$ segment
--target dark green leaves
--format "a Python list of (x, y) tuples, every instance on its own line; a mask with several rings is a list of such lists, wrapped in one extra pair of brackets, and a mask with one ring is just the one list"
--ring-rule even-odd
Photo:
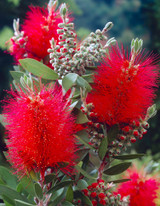
[(121, 163), (109, 168), (110, 169), (105, 170), (103, 173), (107, 175), (116, 175), (121, 173), (128, 169), (131, 165), (131, 162), (123, 162), (125, 163)]
[(51, 173), (53, 174), (49, 174), (45, 176), (45, 184), (47, 184), (53, 181), (55, 177), (55, 174)]
[(0, 177), (3, 181), (5, 185), (6, 184), (12, 188), (16, 188), (17, 182), (16, 176), (14, 176), (10, 170), (5, 167), (1, 166), (0, 167)]
[(4, 196), (2, 195), (4, 195), (12, 199), (18, 199), (23, 201), (23, 197), (16, 191), (12, 189), (7, 186), (3, 185), (0, 185), (0, 195)]
[(74, 167), (84, 176), (89, 179), (96, 179), (96, 178), (88, 174), (87, 172), (77, 165)]
[(71, 202), (73, 201), (73, 190), (71, 185), (70, 185), (67, 190), (66, 195), (66, 201)]
[(107, 151), (108, 143), (108, 141), (106, 137), (104, 137), (101, 142), (98, 152), (98, 154), (101, 160), (103, 160), (103, 158), (104, 158)]
[(75, 197), (81, 199), (83, 203), (83, 205), (92, 206), (93, 205), (89, 198), (82, 193), (83, 192), (77, 191), (75, 193)]
[(117, 136), (119, 132), (119, 126), (120, 125), (116, 124), (112, 126), (108, 132), (107, 136), (108, 138), (108, 142), (110, 143), (115, 139), (116, 139)]
[(115, 180), (108, 182), (111, 183), (115, 183), (115, 184), (129, 181), (132, 179), (118, 179), (120, 180)]
[(73, 181), (71, 180), (67, 180), (62, 182), (61, 182), (57, 184), (48, 191), (47, 193), (51, 193), (52, 192), (53, 193), (58, 190), (69, 185), (73, 183)]
[(89, 150), (88, 148), (83, 148), (85, 149), (80, 149), (75, 152), (75, 154), (77, 157), (75, 161), (77, 162), (75, 163), (78, 163), (85, 157)]
[(133, 154), (129, 155), (124, 155), (116, 156), (112, 157), (115, 159), (124, 160), (129, 160), (139, 158), (144, 156), (144, 154)]
[(37, 183), (34, 184), (35, 188), (35, 193), (37, 197), (37, 198), (41, 200), (43, 197), (43, 192), (41, 186)]
[(27, 203), (23, 201), (17, 200), (15, 200), (16, 206), (35, 206), (35, 205)]
[(47, 66), (40, 62), (34, 59), (28, 58), (23, 59), (19, 60), (20, 63), (24, 69), (30, 72), (36, 76), (41, 77), (43, 79), (51, 80), (55, 80), (58, 79), (58, 75), (55, 71), (51, 69)]

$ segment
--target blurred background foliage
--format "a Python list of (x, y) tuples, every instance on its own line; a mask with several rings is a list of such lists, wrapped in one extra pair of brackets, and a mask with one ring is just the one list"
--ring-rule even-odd
[[(157, 52), (159, 55), (160, 51), (160, 1), (158, 0), (98, 0), (59, 0), (59, 3), (66, 2), (73, 14), (75, 24), (75, 28), (78, 34), (78, 39), (83, 39), (92, 31), (94, 31), (98, 28), (102, 29), (107, 22), (111, 20), (114, 24), (114, 27), (108, 33), (109, 37), (113, 37), (113, 36), (117, 39), (118, 43), (122, 43), (129, 48), (131, 40), (136, 37), (144, 39), (144, 46), (147, 50)], [(6, 46), (5, 42), (13, 35), (12, 24), (14, 18), (20, 18), (20, 22), (22, 23), (29, 5), (36, 5), (45, 6), (49, 0), (0, 0), (0, 72), (0, 99), (3, 99), (5, 95), (5, 89), (8, 89), (11, 81), (9, 74), (9, 70), (11, 70), (13, 66), (13, 59), (10, 55), (5, 52)], [(157, 155), (160, 151), (160, 129), (159, 125), (160, 119), (160, 96), (158, 91), (157, 105), (158, 109), (158, 113), (155, 118), (151, 120), (151, 127), (148, 131), (143, 140), (135, 144), (135, 147), (138, 152), (145, 152), (149, 149), (151, 150), (153, 155)], [(0, 135), (2, 136), (3, 132), (3, 128), (0, 127), (1, 131)], [(2, 149), (4, 149), (2, 143), (0, 143)]]

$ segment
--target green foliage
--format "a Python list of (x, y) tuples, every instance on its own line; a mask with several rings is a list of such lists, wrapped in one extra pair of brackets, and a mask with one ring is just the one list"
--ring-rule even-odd
[(19, 60), (20, 63), (24, 69), (30, 72), (36, 76), (41, 77), (43, 79), (52, 80), (56, 80), (58, 78), (58, 74), (53, 70), (48, 67), (40, 62), (34, 59), (28, 58), (24, 58), (26, 59)]
[(128, 169), (131, 165), (131, 162), (123, 162), (125, 163), (121, 163), (111, 167), (103, 172), (105, 173), (103, 174), (112, 175), (116, 175), (121, 173)]

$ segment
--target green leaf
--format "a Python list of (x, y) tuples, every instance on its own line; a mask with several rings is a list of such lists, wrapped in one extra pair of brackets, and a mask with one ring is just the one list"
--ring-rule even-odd
[(48, 194), (52, 192), (53, 193), (58, 190), (67, 186), (73, 183), (73, 181), (71, 180), (68, 180), (61, 182), (52, 187), (47, 193)]
[(108, 141), (106, 137), (104, 137), (101, 142), (100, 146), (99, 147), (98, 154), (100, 159), (103, 160), (103, 158), (104, 158), (108, 148)]
[(77, 165), (74, 167), (84, 176), (89, 179), (96, 179), (96, 177), (94, 177), (88, 174), (87, 172)]
[(9, 206), (10, 204), (10, 206), (14, 206), (15, 204), (14, 200), (9, 197), (10, 196), (2, 195), (2, 198), (5, 203), (5, 204)]
[(85, 180), (81, 179), (80, 179), (77, 184), (77, 187), (81, 190), (86, 189), (88, 186), (88, 184)]
[(116, 175), (121, 173), (128, 169), (131, 165), (131, 162), (123, 162), (125, 163), (121, 163), (109, 168), (110, 169), (105, 170), (103, 173), (107, 175)]
[(121, 179), (117, 180), (110, 181), (107, 183), (116, 183), (114, 184), (119, 183), (126, 182), (132, 180), (130, 179)]
[(71, 202), (65, 201), (60, 204), (63, 206), (74, 206)]
[(78, 124), (83, 124), (88, 122), (89, 121), (86, 115), (80, 110), (78, 110), (78, 112), (76, 122)]
[(76, 157), (75, 162), (78, 163), (85, 157), (89, 150), (88, 148), (83, 148), (85, 149), (80, 149), (75, 152)]
[(53, 181), (55, 177), (55, 174), (53, 173), (51, 174), (49, 174), (45, 176), (45, 184), (47, 184)]
[(53, 70), (49, 68), (49, 67), (42, 63), (34, 59), (28, 58), (23, 59), (19, 60), (20, 63), (24, 69), (30, 72), (36, 76), (41, 77), (43, 79), (54, 80), (58, 79), (58, 74)]
[(27, 203), (28, 202), (21, 201), (16, 199), (15, 201), (16, 205), (17, 206), (35, 206), (35, 205)]
[(32, 181), (32, 179), (27, 176), (24, 176), (20, 181), (20, 182), (22, 185), (25, 191), (27, 191), (30, 195), (35, 196), (35, 192), (34, 185)]
[(93, 206), (91, 200), (81, 192), (79, 191), (75, 191), (75, 197), (81, 199), (84, 204), (82, 205)]
[(20, 80), (21, 77), (24, 76), (25, 73), (18, 71), (10, 71), (10, 73), (14, 80), (20, 85), (21, 85)]
[(95, 82), (93, 80), (93, 75), (95, 74), (92, 73), (90, 74), (82, 75), (82, 76), (87, 82), (91, 83)]
[(4, 185), (0, 185), (0, 195), (3, 195), (7, 196), (12, 199), (18, 199), (23, 201), (24, 199), (18, 192), (9, 187)]
[(41, 186), (37, 183), (34, 184), (35, 188), (35, 191), (37, 198), (41, 200), (43, 197), (43, 192)]
[(108, 138), (108, 142), (110, 143), (115, 139), (116, 139), (117, 136), (119, 132), (119, 126), (120, 125), (116, 124), (112, 126), (108, 132), (107, 136)]
[(74, 73), (70, 73), (66, 75), (62, 80), (62, 85), (66, 92), (67, 91), (76, 83), (76, 82), (78, 75)]
[(132, 154), (130, 155), (123, 155), (117, 156), (113, 156), (114, 159), (127, 160), (139, 158), (144, 156), (146, 154)]
[(71, 202), (73, 201), (73, 189), (71, 185), (68, 187), (68, 189), (66, 193), (66, 201)]
[(80, 136), (75, 135), (78, 140), (86, 146), (91, 149), (95, 149), (90, 145), (89, 145), (86, 141), (79, 137)]
[(77, 77), (77, 81), (76, 81), (78, 86), (84, 88), (86, 88), (87, 91), (91, 91), (92, 89), (92, 88), (88, 82), (83, 78), (79, 76)]
[(3, 181), (9, 186), (12, 188), (16, 188), (17, 184), (17, 180), (15, 175), (13, 175), (11, 171), (5, 167), (1, 166), (0, 167), (0, 176)]

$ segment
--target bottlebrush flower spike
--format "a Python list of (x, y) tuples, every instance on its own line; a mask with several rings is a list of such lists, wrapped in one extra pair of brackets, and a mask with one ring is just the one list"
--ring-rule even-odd
[(71, 167), (74, 163), (74, 159), (75, 157), (74, 153), (76, 149), (75, 144), (75, 139), (74, 135), (75, 131), (75, 123), (74, 118), (71, 113), (68, 109), (70, 103), (67, 96), (63, 96), (61, 87), (56, 86), (55, 88), (51, 87), (48, 88), (43, 86), (40, 92), (27, 91), (25, 92), (21, 91), (19, 96), (18, 92), (11, 91), (12, 97), (7, 100), (5, 100), (7, 104), (4, 105), (4, 109), (3, 113), (7, 124), (6, 128), (8, 131), (8, 137), (7, 146), (9, 150), (8, 153), (9, 159), (15, 169), (23, 174), (25, 174), (33, 170), (36, 171), (40, 171), (43, 176), (46, 169), (49, 168), (55, 167), (55, 168), (59, 167), (59, 163), (68, 163)]
[(155, 201), (155, 200), (157, 197), (157, 191), (160, 184), (159, 180), (154, 177), (150, 177), (145, 174), (146, 173), (138, 172), (136, 168), (132, 168), (127, 170), (125, 177), (131, 179), (131, 181), (125, 182), (120, 184), (115, 194), (120, 194), (122, 199), (123, 198), (127, 196), (130, 196), (130, 206), (156, 206)]
[(117, 123), (128, 123), (131, 121), (136, 120), (140, 117), (144, 117), (146, 113), (148, 107), (152, 105), (155, 96), (154, 91), (157, 86), (158, 70), (158, 66), (156, 63), (157, 57), (153, 55), (145, 56), (143, 58), (142, 54), (138, 54), (133, 62), (132, 54), (129, 58), (126, 54), (124, 50), (121, 51), (118, 46), (115, 46), (110, 49), (109, 55), (104, 58), (104, 60), (98, 68), (94, 78), (93, 92), (88, 95), (87, 100), (88, 103), (93, 103), (94, 107), (93, 112), (97, 113), (98, 120), (106, 123), (111, 126)]
[(48, 54), (47, 50), (50, 48), (50, 43), (49, 41), (53, 38), (57, 41), (58, 41), (58, 37), (59, 35), (57, 34), (58, 24), (62, 22), (59, 12), (60, 11), (55, 11), (54, 7), (52, 8), (48, 6), (48, 9), (43, 8), (39, 7), (35, 7), (31, 6), (29, 11), (27, 12), (26, 17), (23, 24), (22, 25), (21, 37), (19, 38), (14, 38), (14, 37), (11, 39), (12, 45), (10, 49), (10, 52), (15, 58), (17, 62), (20, 58), (27, 58), (25, 57), (33, 58), (39, 60), (44, 60), (45, 64), (47, 60), (45, 59)]

